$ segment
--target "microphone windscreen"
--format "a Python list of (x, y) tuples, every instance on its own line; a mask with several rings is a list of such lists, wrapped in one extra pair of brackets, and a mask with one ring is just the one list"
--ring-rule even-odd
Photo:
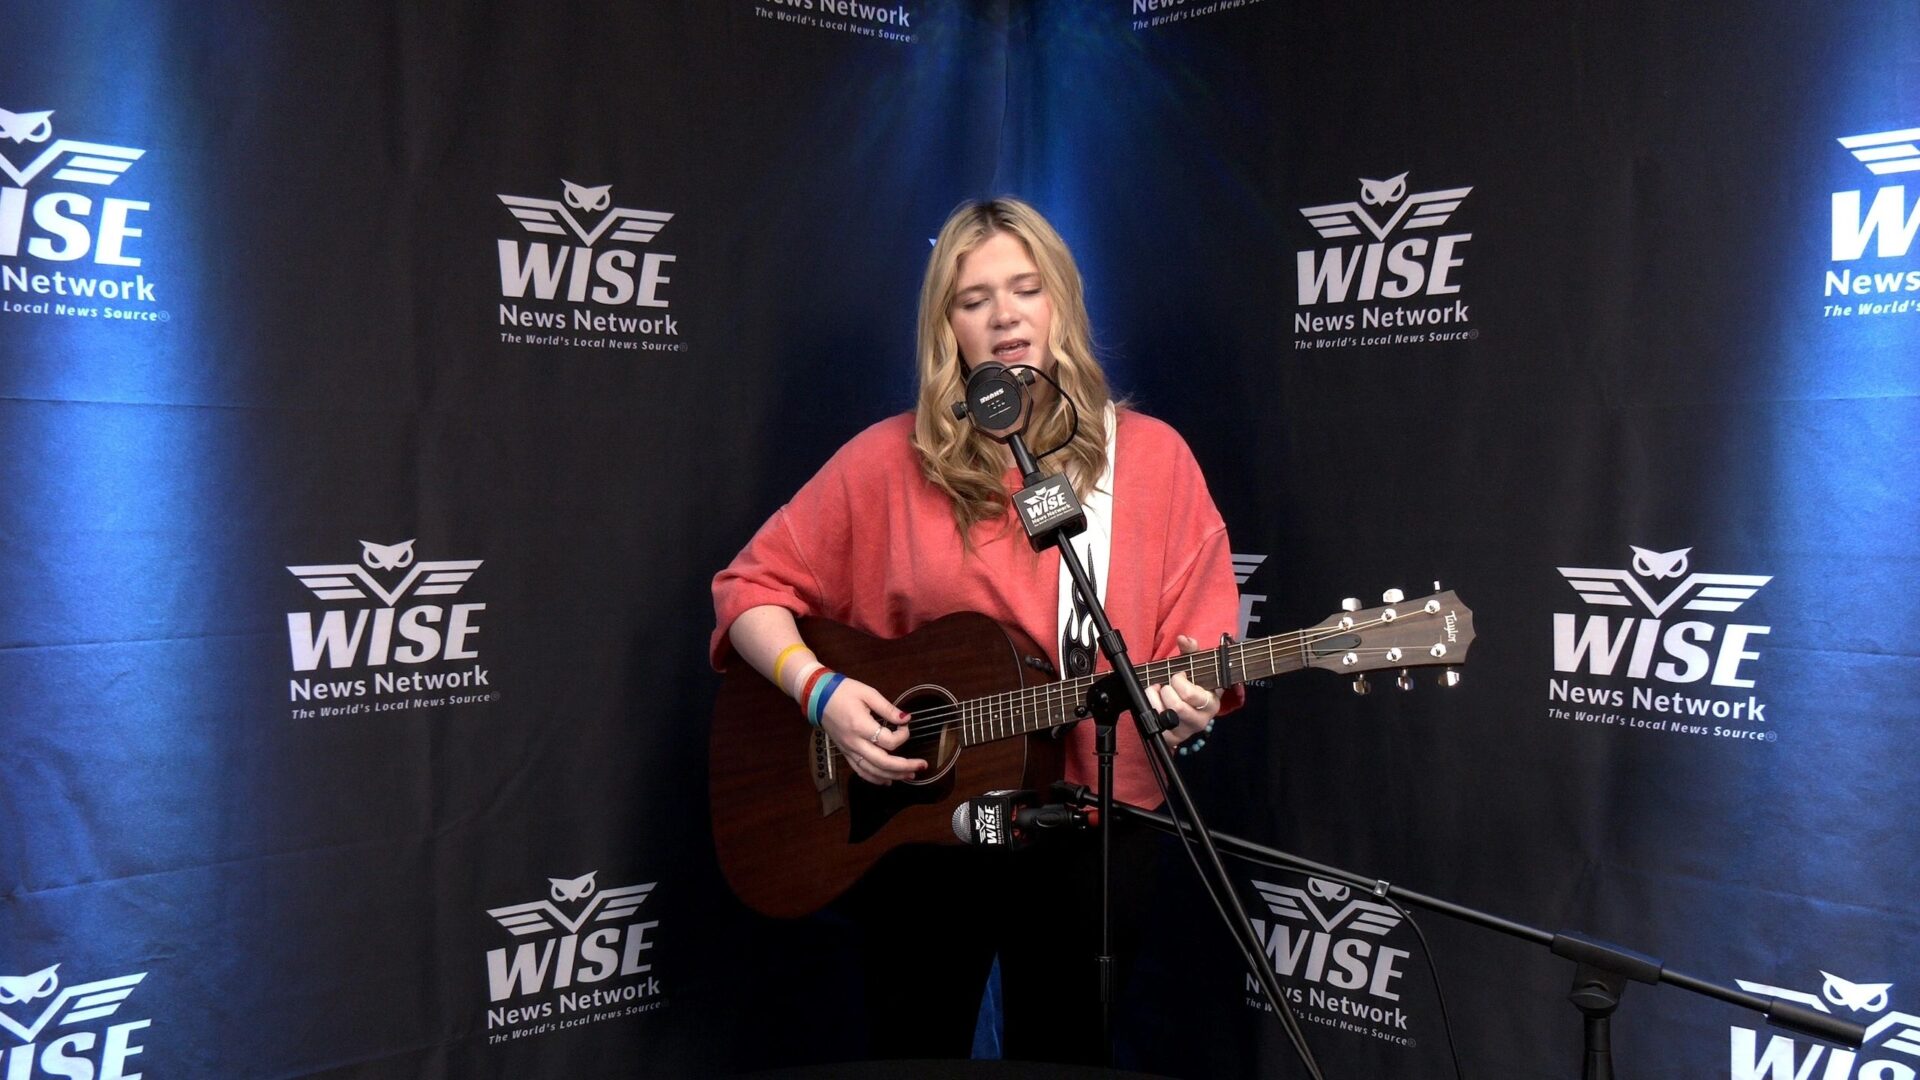
[(960, 803), (955, 809), (952, 818), (952, 826), (954, 834), (963, 843), (970, 844), (974, 842), (971, 811), (973, 804), (969, 801)]

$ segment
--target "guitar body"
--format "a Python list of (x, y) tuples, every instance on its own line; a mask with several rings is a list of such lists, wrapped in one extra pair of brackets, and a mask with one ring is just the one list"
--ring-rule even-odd
[[(710, 798), (718, 862), (735, 893), (749, 906), (770, 916), (795, 917), (815, 911), (846, 890), (887, 852), (907, 843), (957, 844), (950, 822), (956, 806), (992, 790), (1043, 789), (1062, 775), (1064, 744), (1055, 737), (1105, 675), (1091, 674), (1056, 682), (1025, 661), (1048, 655), (981, 614), (961, 613), (941, 618), (898, 640), (879, 639), (822, 619), (800, 620), (804, 636), (822, 664), (876, 688), (910, 716), (909, 741), (893, 753), (930, 762), (917, 780), (880, 787), (857, 778), (822, 731), (807, 726), (798, 705), (749, 666), (740, 662), (724, 677), (711, 729)], [(1353, 677), (1362, 691), (1367, 671), (1397, 670), (1401, 686), (1412, 686), (1411, 668), (1442, 666), (1442, 685), (1453, 685), (1474, 638), (1473, 615), (1453, 592), (1411, 600), (1390, 589), (1381, 606), (1360, 611), (1355, 603), (1307, 628), (1134, 666), (1143, 684), (1164, 683), (1181, 670), (1206, 687), (1223, 687), (1314, 667)]]
[(1043, 789), (1062, 774), (1063, 745), (1045, 731), (962, 747), (953, 717), (958, 702), (1021, 689), (1046, 679), (1023, 659), (1047, 655), (981, 614), (959, 613), (941, 618), (900, 639), (882, 640), (825, 620), (801, 620), (801, 632), (819, 660), (830, 668), (874, 687), (912, 715), (909, 743), (893, 753), (930, 762), (921, 779), (880, 787), (859, 779), (790, 698), (748, 665), (736, 662), (723, 679), (711, 727), (710, 794), (716, 852), (724, 875), (743, 903), (769, 916), (796, 917), (815, 911), (846, 890), (884, 854), (906, 843), (958, 844), (950, 822), (958, 804), (994, 789)]

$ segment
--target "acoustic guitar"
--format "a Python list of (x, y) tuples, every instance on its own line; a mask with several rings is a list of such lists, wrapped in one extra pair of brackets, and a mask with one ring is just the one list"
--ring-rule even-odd
[[(883, 855), (904, 843), (958, 843), (950, 824), (958, 803), (994, 789), (1043, 789), (1062, 774), (1063, 745), (1054, 733), (1081, 718), (1088, 689), (1106, 673), (1064, 680), (1052, 679), (1046, 652), (983, 615), (962, 613), (943, 617), (900, 639), (883, 640), (823, 619), (800, 619), (800, 632), (822, 664), (878, 689), (910, 716), (908, 742), (893, 753), (930, 763), (921, 777), (883, 787), (858, 778), (824, 730), (810, 727), (789, 697), (745, 663), (735, 663), (722, 681), (711, 729), (710, 795), (716, 851), (723, 873), (744, 904), (769, 916), (794, 917), (812, 913), (842, 893)], [(1410, 688), (1412, 667), (1444, 665), (1443, 683), (1451, 685), (1473, 639), (1472, 614), (1450, 590), (1408, 602), (1392, 591), (1381, 606), (1360, 610), (1356, 601), (1314, 626), (1136, 666), (1143, 684), (1165, 683), (1180, 670), (1199, 685), (1216, 688), (1312, 668), (1354, 675), (1356, 691), (1368, 690), (1365, 672), (1398, 669), (1401, 688)]]

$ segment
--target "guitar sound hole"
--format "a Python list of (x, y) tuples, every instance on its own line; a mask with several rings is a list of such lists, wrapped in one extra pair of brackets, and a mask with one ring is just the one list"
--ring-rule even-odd
[(924, 685), (908, 691), (896, 700), (896, 705), (912, 717), (908, 724), (909, 740), (893, 752), (896, 756), (922, 759), (930, 763), (926, 772), (907, 783), (917, 785), (932, 783), (945, 775), (952, 767), (960, 751), (960, 730), (956, 700), (942, 688)]

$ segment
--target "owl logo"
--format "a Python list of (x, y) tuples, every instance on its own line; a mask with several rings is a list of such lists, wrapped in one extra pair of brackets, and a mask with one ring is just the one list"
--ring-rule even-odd
[[(502, 194), (497, 196), (526, 231), (537, 234), (566, 236), (569, 232), (587, 247), (593, 247), (604, 235), (617, 242), (648, 243), (674, 215), (667, 212), (611, 207), (611, 184), (592, 187), (576, 184), (562, 178), (563, 201)], [(606, 211), (599, 222), (590, 229), (584, 227), (574, 215), (574, 209), (589, 214)]]
[(1632, 566), (1636, 573), (1657, 580), (1679, 577), (1688, 570), (1690, 547), (1667, 552), (1655, 552), (1637, 546), (1629, 545), (1634, 554)]
[[(1332, 240), (1361, 235), (1363, 229), (1382, 242), (1398, 228), (1413, 229), (1435, 228), (1445, 224), (1473, 189), (1466, 187), (1408, 194), (1406, 181), (1411, 171), (1383, 180), (1359, 179), (1361, 200), (1301, 208), (1301, 212), (1323, 238)], [(1394, 209), (1384, 222), (1375, 218), (1367, 206)]]
[[(133, 162), (144, 155), (145, 150), (63, 138), (54, 140), (22, 167), (0, 154), (0, 173), (22, 188), (49, 167), (54, 167), (53, 179), (106, 186), (117, 180)], [(16, 113), (0, 108), (0, 139), (19, 144), (45, 144), (52, 135), (51, 118), (55, 110)]]
[(1314, 897), (1335, 902), (1346, 899), (1350, 894), (1350, 888), (1345, 885), (1310, 877), (1308, 885), (1309, 893)]
[(1878, 1013), (1884, 1011), (1889, 1003), (1888, 993), (1893, 983), (1871, 984), (1856, 984), (1822, 970), (1824, 981), (1823, 994), (1827, 1001), (1853, 1010)]
[(1836, 1005), (1856, 1013), (1885, 1013), (1867, 1024), (1861, 1052), (1862, 1058), (1871, 1049), (1890, 1050), (1920, 1058), (1920, 1016), (1896, 1010), (1887, 1012), (1892, 983), (1855, 983), (1822, 970), (1824, 982), (1821, 993), (1817, 994), (1741, 979), (1736, 981), (1741, 988), (1750, 992), (1797, 1003), (1829, 1015), (1835, 1011), (1829, 1005)]
[(550, 894), (554, 901), (564, 903), (586, 899), (595, 892), (595, 871), (574, 879), (548, 879), (550, 883)]
[(1410, 172), (1405, 172), (1387, 180), (1376, 180), (1360, 179), (1362, 202), (1367, 205), (1385, 206), (1398, 201), (1404, 197), (1406, 192), (1406, 178)]
[[(349, 563), (288, 566), (287, 570), (299, 578), (320, 600), (354, 600), (375, 596), (391, 607), (409, 593), (420, 596), (454, 595), (460, 592), (484, 560), (444, 560), (415, 562), (414, 539), (392, 544), (380, 544), (361, 540), (363, 565)], [(403, 578), (389, 587), (368, 570), (378, 571), (406, 571)]]
[[(558, 928), (568, 933), (576, 933), (589, 922), (617, 921), (631, 916), (646, 899), (657, 883), (650, 883), (597, 890), (595, 871), (573, 879), (549, 878), (549, 898), (488, 910), (487, 914), (516, 937), (551, 932)], [(567, 916), (555, 903), (572, 903), (582, 900), (587, 901), (575, 916)]]
[(57, 970), (62, 965), (56, 964), (33, 974), (18, 976), (0, 976), (0, 1005), (20, 1005), (52, 997), (31, 1022), (0, 1012), (0, 1030), (8, 1031), (24, 1043), (32, 1043), (44, 1029), (56, 1021), (63, 1026), (112, 1015), (146, 976), (145, 972), (60, 988)]
[[(1319, 929), (1331, 933), (1343, 927), (1355, 932), (1379, 936), (1390, 932), (1403, 920), (1391, 905), (1351, 897), (1351, 890), (1342, 884), (1309, 877), (1307, 889), (1258, 881), (1251, 882), (1275, 915), (1295, 921), (1316, 924)], [(1325, 907), (1316, 901), (1325, 901)]]
[(563, 179), (564, 202), (569, 206), (586, 211), (593, 212), (604, 210), (610, 205), (610, 195), (611, 185), (603, 185), (596, 187), (586, 187)]
[(377, 571), (402, 571), (413, 564), (413, 540), (402, 540), (397, 544), (375, 544), (370, 540), (361, 540), (361, 561)]
[(412, 564), (414, 560), (414, 538), (390, 545), (382, 545), (362, 540), (363, 560), (368, 567), (377, 570), (402, 569)]
[[(1687, 610), (1731, 613), (1738, 610), (1772, 579), (1770, 575), (1745, 575), (1689, 572), (1691, 547), (1660, 552), (1629, 544), (1633, 557), (1630, 569), (1562, 566), (1556, 568), (1588, 605), (1633, 607), (1636, 601), (1657, 619), (1678, 604)], [(1665, 596), (1656, 601), (1640, 579), (1656, 581), (1680, 578)]]
[(14, 113), (0, 108), (0, 137), (8, 138), (17, 143), (44, 143), (51, 135), (50, 119), (54, 110), (30, 113)]
[(23, 976), (0, 976), (0, 1004), (13, 1004), (30, 1002), (51, 995), (58, 985), (57, 971), (59, 963), (38, 972)]

